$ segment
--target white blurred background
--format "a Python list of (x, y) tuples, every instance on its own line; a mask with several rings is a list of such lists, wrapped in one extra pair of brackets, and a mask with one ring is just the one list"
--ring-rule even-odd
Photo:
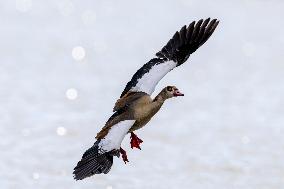
[[(10, 1), (0, 0), (0, 7), (0, 105), (0, 189), (73, 189), (77, 188), (128, 189), (161, 188), (166, 189), (181, 188), (206, 189), (282, 189), (284, 185), (284, 98), (284, 64), (283, 60), (284, 30), (283, 18), (284, 0), (240, 0), (236, 1), (218, 0), (158, 0), (154, 1), (112, 0), (14, 0)], [(111, 171), (108, 175), (99, 175), (77, 182), (72, 179), (72, 170), (84, 151), (95, 142), (95, 136), (112, 112), (113, 105), (134, 72), (143, 64), (150, 60), (180, 27), (193, 21), (208, 17), (221, 19), (220, 25), (208, 42), (192, 55), (187, 63), (167, 75), (157, 87), (155, 94), (166, 85), (175, 85), (187, 96), (167, 101), (156, 117), (144, 128), (136, 133), (144, 140), (142, 151), (130, 149), (128, 135), (123, 143), (123, 147), (127, 150), (130, 163), (125, 166), (122, 160), (116, 158)]]

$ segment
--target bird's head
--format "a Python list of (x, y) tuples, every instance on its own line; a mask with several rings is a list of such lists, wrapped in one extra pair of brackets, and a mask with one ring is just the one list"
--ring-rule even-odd
[(167, 98), (177, 97), (180, 96), (184, 96), (184, 94), (180, 92), (178, 88), (174, 86), (168, 86), (163, 89), (165, 90), (163, 90)]

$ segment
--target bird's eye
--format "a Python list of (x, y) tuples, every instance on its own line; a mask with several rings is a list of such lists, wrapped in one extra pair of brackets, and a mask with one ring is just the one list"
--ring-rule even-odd
[(168, 86), (167, 89), (167, 91), (171, 91), (170, 92), (174, 89), (172, 87)]

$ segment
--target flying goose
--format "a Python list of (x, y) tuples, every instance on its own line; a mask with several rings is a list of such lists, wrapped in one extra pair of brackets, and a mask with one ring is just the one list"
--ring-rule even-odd
[(121, 144), (125, 136), (130, 133), (131, 143), (131, 148), (136, 148), (141, 149), (140, 145), (143, 141), (132, 132), (145, 126), (150, 120), (159, 110), (165, 101), (173, 97), (184, 96), (175, 86), (166, 86), (153, 100), (150, 95), (153, 93), (158, 82), (170, 71), (184, 63), (189, 57), (195, 51), (207, 41), (214, 31), (219, 23), (217, 19), (210, 20), (209, 18), (205, 20), (201, 19), (197, 23), (193, 22), (187, 26), (184, 26), (178, 31), (174, 35), (164, 47), (157, 53), (155, 57), (145, 64), (134, 74), (132, 78), (127, 84), (120, 97), (115, 104), (113, 109), (114, 113), (108, 120), (96, 137), (97, 142), (83, 154), (82, 158), (74, 169), (74, 179), (80, 180), (93, 175), (102, 173), (107, 174), (110, 170), (113, 163), (113, 156), (120, 157), (120, 153), (124, 162), (128, 162), (127, 153), (121, 148)]

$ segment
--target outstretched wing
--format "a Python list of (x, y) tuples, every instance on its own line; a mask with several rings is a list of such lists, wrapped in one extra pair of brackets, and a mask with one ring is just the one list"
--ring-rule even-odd
[(106, 142), (111, 144), (118, 143), (116, 142), (122, 140), (134, 123), (135, 121), (133, 115), (134, 114), (129, 113), (128, 108), (126, 105), (125, 107), (121, 108), (114, 113), (108, 120), (105, 125), (101, 130), (99, 133), (97, 133), (96, 139), (104, 141), (105, 140), (109, 142)]
[[(73, 173), (76, 180), (81, 180), (87, 177), (91, 176), (95, 174), (100, 174), (102, 173), (107, 174), (110, 170), (113, 163), (113, 156), (119, 156), (119, 150), (122, 142), (125, 136), (129, 130), (135, 122), (135, 120), (125, 120), (121, 121), (115, 121), (116, 123), (111, 126), (102, 138), (98, 138), (98, 139), (91, 148), (88, 149), (83, 155), (81, 160), (77, 164), (75, 168)], [(113, 116), (110, 121), (115, 119)]]
[(174, 35), (164, 47), (157, 53), (155, 58), (151, 59), (148, 63), (144, 64), (133, 76), (131, 80), (127, 84), (125, 88), (120, 97), (122, 97), (129, 92), (144, 92), (150, 95), (155, 91), (155, 87), (162, 78), (169, 72), (176, 67), (184, 63), (193, 52), (194, 52), (207, 41), (214, 31), (219, 23), (215, 18), (210, 22), (210, 18), (205, 20), (201, 19), (197, 23), (193, 22), (188, 26), (183, 26), (180, 31), (177, 31)]
[(111, 151), (112, 150), (116, 149), (120, 149), (120, 146), (124, 138), (127, 134), (128, 132), (135, 122), (135, 120), (124, 120), (119, 122), (114, 125), (109, 129), (107, 134), (101, 139), (100, 140), (99, 147), (99, 151), (103, 152), (102, 153)]

